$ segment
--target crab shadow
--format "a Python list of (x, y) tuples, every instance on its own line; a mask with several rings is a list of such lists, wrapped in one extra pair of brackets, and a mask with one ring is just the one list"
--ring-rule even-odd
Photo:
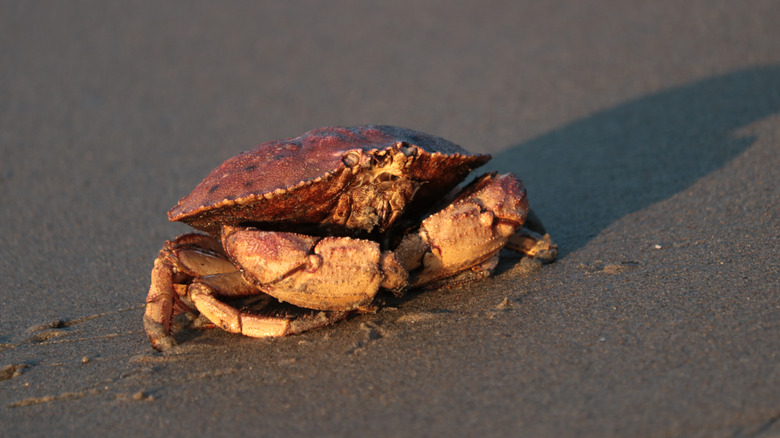
[(756, 138), (739, 134), (740, 129), (780, 111), (780, 64), (743, 70), (705, 79), (640, 98), (598, 113), (526, 142), (511, 147), (495, 156), (487, 167), (493, 170), (514, 172), (524, 180), (529, 191), (531, 204), (561, 247), (561, 255), (575, 251), (616, 220), (683, 191), (704, 176), (722, 167), (753, 144)]

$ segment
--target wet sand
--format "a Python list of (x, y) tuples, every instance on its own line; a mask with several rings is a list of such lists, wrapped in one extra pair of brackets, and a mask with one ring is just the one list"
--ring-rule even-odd
[[(780, 89), (780, 7), (774, 0), (739, 2), (506, 2), (490, 6), (405, 2), (377, 5), (346, 1), (234, 6), (207, 2), (107, 4), (100, 2), (3, 3), (0, 19), (0, 267), (0, 436), (138, 435), (413, 436), (780, 436)], [(357, 316), (327, 328), (282, 339), (249, 339), (215, 330), (179, 332), (177, 349), (164, 355), (151, 349), (141, 322), (152, 262), (163, 241), (188, 230), (167, 221), (166, 212), (222, 160), (266, 140), (295, 136), (314, 127), (367, 123), (400, 125), (442, 136), (472, 151), (495, 155), (485, 170), (512, 171), (525, 181), (532, 204), (561, 248), (559, 261), (529, 273), (514, 254), (506, 254), (492, 279), (473, 285), (409, 295), (372, 315)]]

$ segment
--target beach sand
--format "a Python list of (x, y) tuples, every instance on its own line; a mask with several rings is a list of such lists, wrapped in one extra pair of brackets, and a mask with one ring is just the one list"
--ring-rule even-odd
[[(378, 3), (340, 1), (238, 4), (210, 2), (3, 2), (0, 18), (0, 413), (1, 436), (182, 436), (191, 435), (244, 436), (780, 436), (780, 16), (777, 1), (538, 2), (517, 1), (459, 4), (405, 1)], [(250, 339), (216, 330), (179, 332), (179, 347), (164, 355), (150, 348), (141, 320), (152, 262), (163, 242), (189, 229), (167, 221), (166, 212), (222, 160), (267, 140), (296, 136), (315, 127), (369, 123), (398, 125), (442, 136), (472, 151), (494, 154), (486, 170), (512, 171), (526, 182), (531, 203), (561, 248), (559, 261), (528, 273), (516, 255), (506, 253), (492, 279), (446, 290), (413, 293), (374, 314), (357, 316), (323, 329), (281, 339)]]

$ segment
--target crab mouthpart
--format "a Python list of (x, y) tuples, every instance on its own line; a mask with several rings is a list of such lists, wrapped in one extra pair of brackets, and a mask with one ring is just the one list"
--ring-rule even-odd
[(358, 150), (349, 151), (344, 156), (343, 161), (353, 163), (352, 168), (357, 167), (357, 163), (362, 164), (356, 171), (354, 183), (342, 192), (331, 217), (331, 222), (351, 229), (374, 230), (381, 232), (386, 231), (404, 211), (407, 205), (420, 188), (420, 183), (407, 178), (405, 170), (414, 159), (414, 152), (408, 147), (395, 149), (388, 151), (375, 151), (365, 154)]

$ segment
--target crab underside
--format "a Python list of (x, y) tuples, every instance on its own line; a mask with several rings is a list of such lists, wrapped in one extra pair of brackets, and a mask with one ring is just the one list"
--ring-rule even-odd
[[(176, 315), (202, 315), (194, 321), (210, 323), (230, 332), (256, 337), (285, 336), (328, 325), (355, 312), (375, 311), (382, 290), (399, 296), (411, 288), (433, 289), (487, 278), (498, 263), (499, 250), (506, 247), (547, 264), (557, 257), (557, 248), (529, 211), (524, 186), (514, 175), (485, 174), (461, 190), (442, 195), (430, 213), (436, 192), (426, 191), (429, 182), (406, 177), (414, 160), (430, 159), (422, 152), (407, 153), (414, 146), (401, 140), (392, 147), (399, 152), (389, 160), (365, 159), (365, 153), (349, 149), (342, 156), (343, 168), (352, 171), (353, 181), (339, 174), (328, 177), (348, 180), (334, 196), (321, 198), (327, 209), (298, 200), (305, 216), (282, 221), (266, 212), (258, 216), (256, 206), (270, 196), (254, 197), (249, 221), (243, 199), (216, 204), (224, 210), (212, 215), (213, 206), (189, 213), (195, 226), (210, 234), (188, 233), (166, 242), (154, 264), (144, 320), (145, 330), (154, 347), (163, 351), (176, 344), (171, 331)], [(392, 127), (357, 127), (349, 133), (387, 135)], [(318, 130), (300, 137), (302, 142), (323, 138)], [(464, 172), (441, 187), (455, 186), (470, 169)], [(291, 189), (273, 191), (284, 202)], [(329, 180), (320, 188), (299, 185), (309, 191), (328, 189)], [(425, 205), (415, 198), (421, 191)]]

